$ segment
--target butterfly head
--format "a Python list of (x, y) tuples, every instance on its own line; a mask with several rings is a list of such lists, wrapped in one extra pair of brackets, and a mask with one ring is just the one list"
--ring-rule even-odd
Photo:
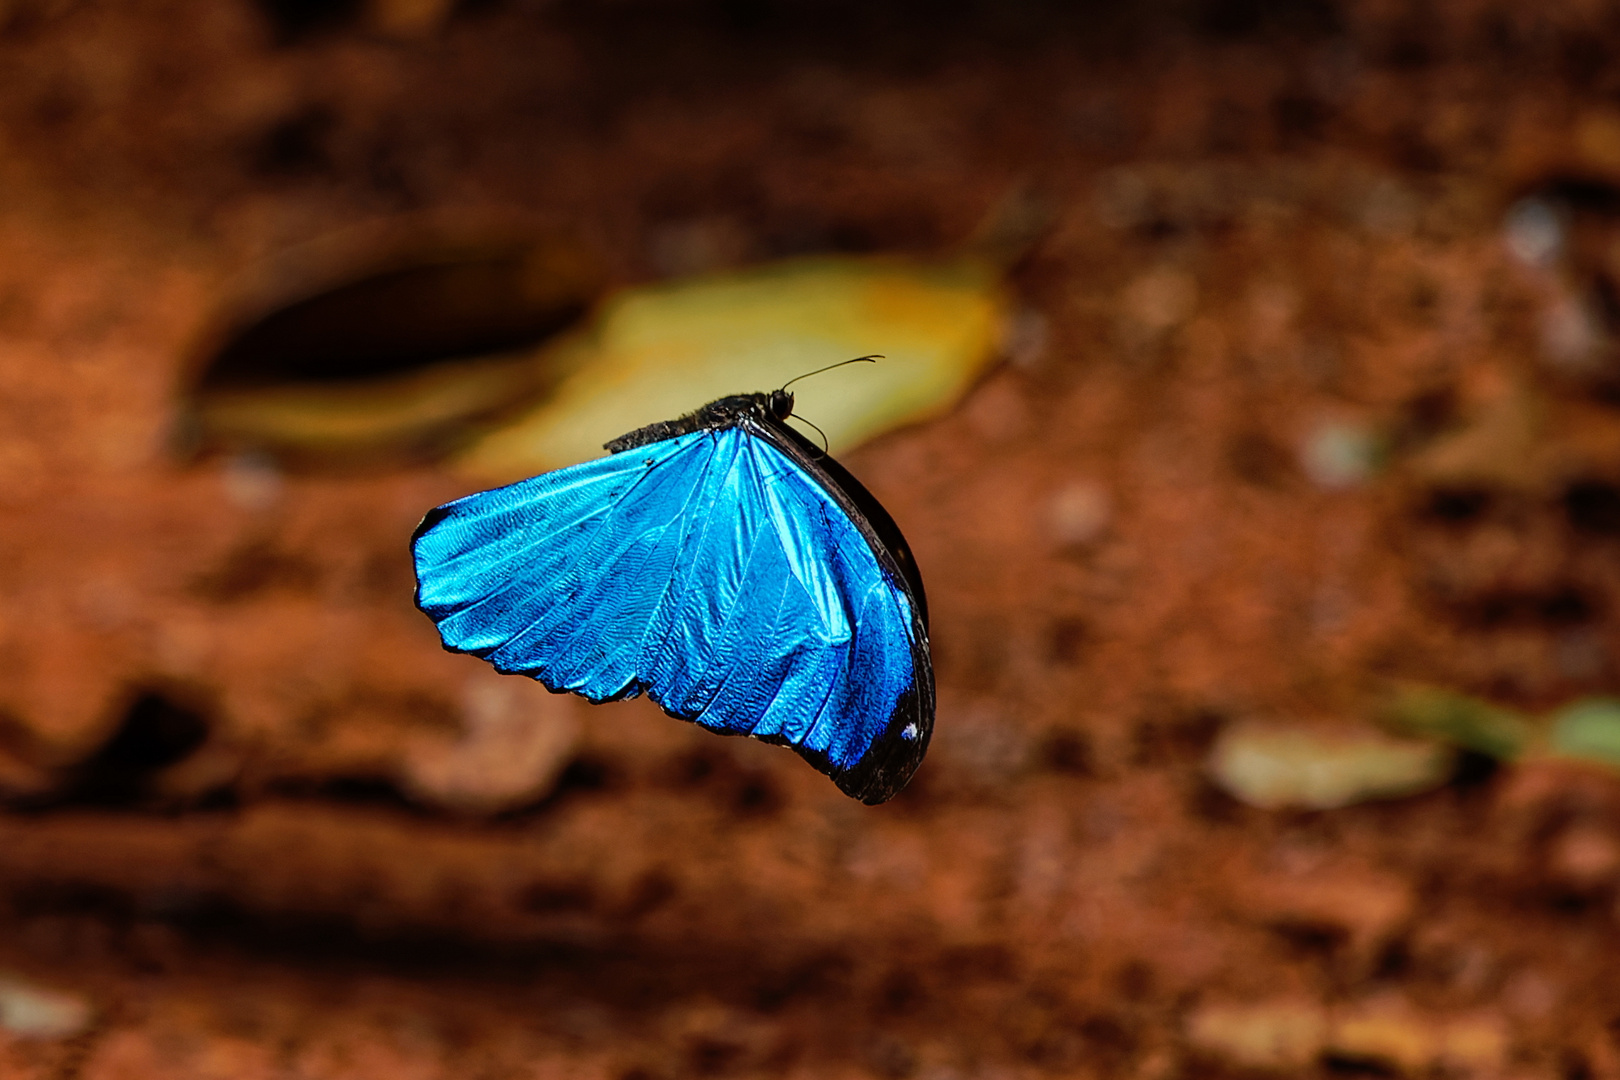
[(771, 416), (780, 421), (785, 421), (793, 414), (794, 402), (794, 395), (784, 388), (771, 391), (766, 402), (768, 410)]

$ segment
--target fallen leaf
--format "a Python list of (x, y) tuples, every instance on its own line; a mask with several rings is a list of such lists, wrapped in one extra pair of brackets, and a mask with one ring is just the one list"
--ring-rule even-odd
[(1193, 1049), (1246, 1069), (1280, 1072), (1289, 1072), (1309, 1067), (1321, 1053), (1329, 1029), (1324, 1008), (1317, 1003), (1292, 998), (1258, 1004), (1206, 1004), (1197, 1009), (1187, 1020), (1187, 1039)]
[(1262, 809), (1286, 808), (1329, 809), (1374, 799), (1396, 798), (1432, 789), (1446, 782), (1455, 764), (1451, 749), (1432, 743), (1398, 739), (1374, 730), (1324, 730), (1270, 723), (1242, 722), (1228, 726), (1216, 741), (1209, 764), (1211, 778), (1224, 791), (1243, 802)]
[(604, 442), (647, 424), (680, 416), (724, 395), (770, 390), (797, 376), (840, 360), (875, 353), (885, 356), (879, 364), (854, 366), (795, 384), (796, 414), (822, 428), (834, 453), (891, 428), (923, 419), (949, 407), (994, 357), (1008, 308), (997, 266), (971, 259), (934, 264), (896, 258), (814, 257), (627, 290), (609, 301), (590, 330), (547, 350), (551, 366), (570, 373), (536, 407), (493, 430), (459, 457), (458, 465), (481, 480), (511, 480), (599, 456)]
[(573, 243), (550, 237), (517, 242), (487, 226), (454, 230), (425, 226), (408, 236), (339, 235), (294, 251), (257, 269), (235, 310), (218, 331), (182, 408), (181, 439), (200, 448), (268, 453), (297, 464), (372, 462), (441, 454), (468, 434), (468, 425), (527, 403), (553, 383), (559, 374), (536, 348), (577, 322), (602, 292), (603, 278), (589, 255)]
[(1418, 1015), (1402, 1003), (1377, 1002), (1341, 1010), (1333, 1018), (1327, 1048), (1336, 1056), (1353, 1061), (1378, 1065), (1405, 1074), (1417, 1073), (1437, 1059), (1442, 1045), (1442, 1032), (1432, 1019)]

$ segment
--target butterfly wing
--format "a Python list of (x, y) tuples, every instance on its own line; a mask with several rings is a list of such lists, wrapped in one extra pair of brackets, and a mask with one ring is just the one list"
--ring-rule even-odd
[(782, 451), (738, 426), (693, 432), (459, 500), (431, 512), (414, 538), (419, 606), (437, 622), (446, 648), (480, 655), (503, 671), (531, 674), (550, 688), (602, 701), (645, 693), (671, 714), (714, 730), (789, 745), (862, 801), (881, 802), (901, 788), (919, 763), (931, 733), (933, 692), (924, 630), (904, 585), (885, 567), (846, 510), (814, 477)]

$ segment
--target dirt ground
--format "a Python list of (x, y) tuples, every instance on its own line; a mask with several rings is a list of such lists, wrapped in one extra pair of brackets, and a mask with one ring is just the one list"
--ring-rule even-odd
[[(1390, 686), (1417, 680), (1533, 712), (1620, 689), (1620, 22), (1604, 4), (1181, 1), (1135, 6), (769, 0), (313, 4), (284, 0), (0, 0), (0, 1077), (23, 1079), (872, 1076), (878, 1077), (1296, 1075), (1620, 1078), (1620, 775), (1586, 763), (1464, 756), (1450, 784), (1416, 797), (1318, 811), (1253, 809), (1210, 781), (1209, 747), (1231, 724), (1259, 720), (1347, 730), (1366, 724)], [(910, 789), (878, 809), (855, 804), (788, 752), (675, 724), (642, 701), (590, 708), (444, 653), (413, 603), (407, 537), (425, 509), (468, 489), (441, 464), (284, 469), (251, 454), (190, 453), (177, 432), (208, 350), (284, 253), (354, 230), (407, 237), (430, 221), (502, 221), (573, 237), (618, 285), (820, 250), (946, 256), (1015, 192), (1050, 207), (1050, 225), (1009, 277), (1019, 310), (1004, 361), (948, 417), (882, 437), (845, 458), (906, 530), (928, 583), (940, 701), (935, 745)]]

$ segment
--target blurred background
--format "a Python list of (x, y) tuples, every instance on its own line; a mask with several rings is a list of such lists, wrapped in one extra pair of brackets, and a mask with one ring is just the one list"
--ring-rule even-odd
[[(0, 1076), (23, 1078), (511, 1078), (1213, 1076), (1620, 1077), (1620, 196), (1620, 9), (1600, 2), (1147, 0), (1136, 5), (959, 0), (0, 0)], [(799, 407), (906, 530), (928, 584), (940, 701), (934, 747), (911, 787), (884, 807), (859, 806), (789, 752), (677, 724), (643, 701), (591, 707), (445, 652), (412, 601), (409, 533), (435, 503), (591, 455), (629, 428), (863, 352), (890, 356), (799, 383)]]

